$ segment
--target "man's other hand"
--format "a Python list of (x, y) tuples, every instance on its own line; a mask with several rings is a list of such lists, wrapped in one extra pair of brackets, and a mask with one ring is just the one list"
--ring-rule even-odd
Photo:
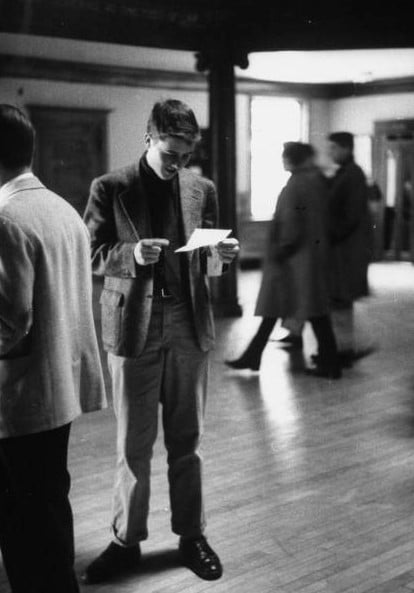
[(134, 250), (134, 256), (137, 263), (143, 266), (158, 263), (162, 249), (169, 246), (169, 240), (162, 238), (152, 238), (150, 239), (143, 239), (138, 242)]
[(236, 256), (240, 250), (239, 243), (238, 239), (232, 238), (228, 238), (230, 239), (225, 239), (217, 244), (216, 247), (220, 258), (222, 262), (229, 265)]

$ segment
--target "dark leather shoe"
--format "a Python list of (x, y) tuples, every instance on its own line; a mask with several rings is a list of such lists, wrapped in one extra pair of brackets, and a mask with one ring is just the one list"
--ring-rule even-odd
[[(351, 368), (355, 362), (375, 352), (375, 347), (366, 347), (368, 348), (357, 350), (350, 350), (352, 349), (338, 351), (338, 361), (339, 365), (343, 368)], [(319, 354), (314, 354), (310, 356), (313, 363), (318, 364), (319, 360)]]
[(84, 584), (95, 584), (104, 582), (131, 570), (135, 568), (138, 564), (140, 559), (141, 553), (139, 544), (134, 546), (124, 547), (111, 542), (107, 548), (89, 565), (81, 576), (81, 582)]
[(276, 341), (279, 345), (284, 347), (286, 349), (302, 349), (303, 347), (303, 340), (302, 336), (298, 335), (289, 334), (284, 337), (280, 339), (276, 340)]
[(306, 374), (311, 376), (325, 378), (332, 379), (336, 380), (342, 378), (342, 371), (340, 367), (333, 367), (333, 368), (321, 366), (314, 366), (316, 367), (305, 369)]
[[(338, 363), (341, 368), (351, 368), (353, 365), (353, 361), (352, 357), (347, 354), (348, 351), (344, 351), (342, 352), (338, 352), (338, 358), (337, 356)], [(311, 358), (311, 360), (314, 364), (319, 365), (321, 362), (320, 356), (317, 354), (312, 354), (310, 358)]]
[(247, 369), (255, 371), (258, 371), (260, 367), (260, 359), (254, 358), (247, 355), (242, 355), (241, 357), (235, 360), (225, 360), (225, 364), (231, 368), (239, 370)]
[(195, 539), (180, 539), (179, 547), (184, 565), (193, 571), (196, 575), (205, 580), (214, 580), (218, 579), (222, 576), (223, 570), (221, 563), (217, 555), (212, 549), (203, 535)]

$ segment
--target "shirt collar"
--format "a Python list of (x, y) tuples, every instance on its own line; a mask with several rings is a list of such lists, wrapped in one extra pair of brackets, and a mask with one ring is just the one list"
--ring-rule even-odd
[(18, 185), (20, 181), (28, 179), (34, 178), (34, 174), (32, 172), (28, 172), (19, 175), (15, 177), (2, 186), (0, 188), (0, 205), (2, 205), (11, 198)]

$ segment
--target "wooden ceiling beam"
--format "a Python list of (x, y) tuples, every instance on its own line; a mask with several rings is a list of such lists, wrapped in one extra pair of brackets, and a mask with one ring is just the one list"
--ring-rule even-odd
[(414, 32), (407, 6), (399, 0), (394, 1), (392, 9), (378, 4), (373, 11), (368, 1), (334, 3), (326, 0), (311, 2), (300, 0), (291, 0), (287, 3), (258, 0), (174, 0), (113, 0), (1, 0), (0, 5), (0, 30), (4, 31), (132, 45), (199, 51), (219, 48), (237, 48), (246, 51), (309, 50), (414, 47)]

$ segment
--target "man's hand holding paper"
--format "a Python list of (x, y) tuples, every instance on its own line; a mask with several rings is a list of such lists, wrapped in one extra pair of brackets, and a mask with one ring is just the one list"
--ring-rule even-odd
[(219, 256), (221, 260), (224, 264), (230, 264), (235, 257), (238, 253), (240, 249), (238, 240), (234, 238), (228, 238), (219, 242), (216, 246), (217, 251)]

